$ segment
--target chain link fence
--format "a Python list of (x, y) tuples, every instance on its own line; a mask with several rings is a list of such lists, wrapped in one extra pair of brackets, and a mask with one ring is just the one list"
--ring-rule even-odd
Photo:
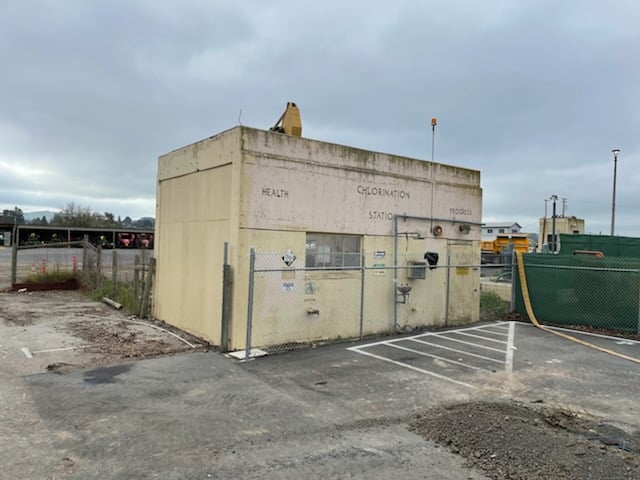
[[(48, 289), (54, 286), (58, 288), (74, 288), (81, 287), (111, 298), (121, 298), (128, 310), (141, 316), (146, 316), (149, 310), (153, 272), (153, 251), (146, 249), (104, 249), (93, 245), (86, 240), (82, 242), (60, 243), (56, 245), (30, 245), (1, 250), (0, 259), (0, 288)], [(47, 284), (46, 286), (36, 287), (37, 284)]]
[[(536, 255), (530, 254), (523, 257), (528, 288), (533, 310), (539, 321), (549, 324), (587, 327), (617, 331), (640, 333), (640, 258), (622, 257), (599, 257), (591, 255)], [(515, 294), (515, 310), (526, 317), (525, 309), (519, 280), (516, 275)]]
[[(255, 354), (254, 348), (273, 353), (356, 339), (373, 334), (408, 332), (441, 326), (465, 323), (478, 319), (473, 313), (480, 289), (479, 281), (481, 265), (450, 264), (445, 254), (439, 264), (413, 261), (401, 265), (385, 264), (371, 253), (368, 264), (363, 252), (359, 261), (350, 261), (349, 267), (311, 267), (282, 253), (251, 251), (250, 262), (247, 329), (245, 358)], [(464, 294), (451, 293), (463, 283)], [(291, 261), (289, 268), (284, 265)]]
[[(327, 269), (319, 268), (283, 268), (283, 254), (259, 252), (253, 252), (252, 257), (253, 273), (250, 288), (249, 308), (251, 313), (247, 331), (247, 347), (266, 349), (272, 352), (291, 350), (298, 348), (307, 348), (318, 343), (334, 342), (361, 336), (362, 320), (361, 306), (363, 274), (362, 267), (347, 267)], [(330, 282), (325, 281), (328, 275)]]

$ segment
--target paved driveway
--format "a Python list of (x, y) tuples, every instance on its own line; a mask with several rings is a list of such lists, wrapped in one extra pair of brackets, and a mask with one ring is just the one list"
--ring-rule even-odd
[[(453, 331), (332, 346), (238, 362), (212, 352), (182, 354), (60, 375), (51, 373), (17, 377), (0, 368), (0, 460), (5, 478), (150, 479), (260, 478), (265, 479), (331, 478), (478, 479), (484, 476), (463, 466), (461, 459), (406, 430), (409, 417), (437, 404), (479, 400), (512, 399), (560, 404), (595, 414), (625, 427), (638, 428), (640, 388), (640, 365), (581, 346), (524, 324), (499, 322)], [(628, 354), (640, 355), (640, 343), (592, 336), (594, 341)]]

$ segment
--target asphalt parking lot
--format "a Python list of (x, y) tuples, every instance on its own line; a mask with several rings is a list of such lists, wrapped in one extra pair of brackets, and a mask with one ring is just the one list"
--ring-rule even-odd
[[(480, 472), (466, 468), (460, 458), (406, 430), (408, 418), (432, 406), (481, 399), (507, 399), (563, 405), (630, 429), (638, 429), (640, 386), (640, 365), (573, 343), (523, 323), (493, 322), (460, 329), (334, 345), (240, 362), (213, 352), (187, 353), (97, 368), (79, 369), (63, 375), (51, 373), (17, 376), (0, 367), (0, 461), (7, 479), (48, 478), (80, 479), (337, 478), (476, 479), (484, 478)], [(596, 344), (640, 358), (640, 342), (580, 334)], [(7, 355), (25, 355), (10, 350)]]

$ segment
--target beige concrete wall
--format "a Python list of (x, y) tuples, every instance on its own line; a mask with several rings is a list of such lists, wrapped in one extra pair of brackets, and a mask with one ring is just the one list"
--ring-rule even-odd
[[(461, 260), (473, 259), (478, 263), (481, 213), (482, 195), (479, 172), (326, 143), (242, 127), (165, 155), (159, 158), (157, 232), (158, 278), (154, 292), (154, 314), (159, 318), (218, 343), (220, 338), (222, 243), (229, 242), (229, 260), (234, 270), (231, 336), (232, 349), (244, 348), (246, 332), (249, 256), (251, 246), (277, 260), (289, 248), (298, 256), (298, 266), (304, 266), (306, 232), (340, 233), (361, 235), (366, 265), (393, 267), (395, 247), (399, 266), (422, 260), (426, 251), (439, 252), (441, 265), (446, 264), (448, 253)], [(262, 314), (263, 339), (271, 343), (355, 335), (359, 326), (360, 276), (353, 272), (280, 272), (260, 275), (255, 282), (254, 311)], [(378, 269), (367, 271), (364, 308), (365, 334), (389, 331), (393, 325), (397, 284), (408, 283), (413, 289), (405, 304), (396, 305), (398, 325), (436, 325), (477, 320), (479, 272), (450, 272), (448, 280), (446, 269), (428, 270), (426, 280), (408, 280), (405, 270)], [(397, 238), (393, 234), (394, 214), (448, 220), (399, 219)], [(322, 325), (306, 312), (308, 307), (322, 303)], [(447, 280), (459, 290), (446, 312)], [(443, 233), (437, 238), (432, 229), (441, 225)], [(472, 224), (469, 232), (460, 231), (459, 225)], [(412, 233), (419, 233), (423, 238), (414, 240)], [(258, 261), (267, 261), (268, 256), (258, 256)], [(327, 335), (327, 322), (332, 333)]]
[[(250, 129), (243, 129), (244, 152), (240, 220), (240, 228), (256, 228), (384, 235), (392, 234), (393, 214), (399, 214), (450, 219), (462, 222), (481, 223), (481, 190), (479, 184), (479, 172), (412, 159), (366, 151)], [(474, 226), (469, 234), (460, 234), (456, 225), (444, 223), (444, 236), (471, 240), (480, 239), (480, 226)], [(425, 231), (425, 225), (421, 223), (420, 228)]]
[(218, 344), (220, 340), (221, 294), (223, 251), (224, 242), (232, 243), (237, 237), (237, 221), (233, 219), (236, 210), (232, 204), (234, 198), (233, 185), (237, 177), (234, 167), (239, 157), (239, 132), (229, 131), (214, 139), (209, 139), (164, 155), (159, 159), (158, 172), (155, 251), (157, 261), (157, 270), (153, 299), (153, 315), (160, 319)]

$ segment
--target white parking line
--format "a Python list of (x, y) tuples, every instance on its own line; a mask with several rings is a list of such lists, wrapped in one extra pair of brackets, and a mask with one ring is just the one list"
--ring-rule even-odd
[(346, 349), (368, 356), (384, 361), (406, 368), (437, 378), (453, 383), (470, 388), (473, 388), (472, 385), (432, 372), (427, 370), (421, 369), (405, 363), (396, 361), (386, 357), (381, 356), (367, 352), (359, 350), (359, 347), (350, 347)]
[(505, 361), (505, 368), (508, 373), (512, 373), (513, 369), (513, 356), (515, 348), (514, 344), (515, 324), (514, 322), (510, 322), (509, 327), (507, 346), (506, 356)]
[[(433, 358), (451, 364), (476, 370), (489, 370), (483, 368), (426, 352), (399, 345), (398, 342), (415, 342), (442, 350), (450, 351), (464, 356), (468, 356), (504, 365), (507, 372), (512, 372), (513, 368), (515, 322), (501, 322), (497, 324), (483, 325), (456, 330), (449, 330), (438, 332), (430, 332), (408, 337), (402, 337), (346, 348), (348, 350), (431, 376), (449, 382), (471, 388), (472, 385), (441, 374), (381, 355), (372, 353), (366, 350), (375, 347), (388, 347), (413, 353), (425, 357)], [(504, 356), (501, 360), (436, 343), (427, 341), (428, 337), (436, 338), (469, 346), (474, 348), (496, 352)], [(460, 334), (483, 341), (489, 341), (503, 345), (504, 349), (494, 348), (470, 341), (465, 341), (452, 336)], [(493, 339), (467, 332), (484, 333), (507, 336), (506, 341)], [(506, 330), (506, 333), (493, 332), (488, 329), (495, 329)]]
[(480, 368), (472, 365), (449, 359), (437, 355), (431, 354), (417, 350), (395, 344), (391, 344), (390, 347), (407, 351), (418, 354), (419, 355), (437, 359), (445, 362), (455, 364), (460, 366), (477, 370), (483, 370)]
[(486, 337), (480, 335), (476, 335), (464, 332), (453, 332), (453, 333), (466, 336), (485, 340), (491, 342), (502, 344), (506, 344), (506, 342), (501, 340), (497, 340)]
[(502, 364), (504, 361), (469, 352), (462, 350), (456, 349), (442, 345), (430, 342), (428, 342), (419, 339), (411, 338), (410, 341), (421, 343), (426, 345), (433, 346), (437, 348), (450, 351), (464, 355), (470, 356), (481, 359)]

